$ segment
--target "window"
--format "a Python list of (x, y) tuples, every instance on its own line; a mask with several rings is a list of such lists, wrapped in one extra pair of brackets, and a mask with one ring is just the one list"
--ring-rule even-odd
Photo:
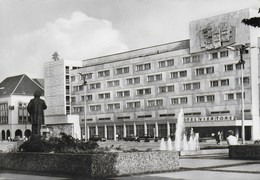
[(203, 75), (204, 73), (204, 68), (198, 68), (200, 69), (196, 69), (196, 75)]
[[(229, 93), (225, 94), (225, 100), (232, 100), (241, 99), (242, 97), (242, 96), (241, 92), (235, 92), (233, 93)], [(244, 100), (245, 98), (245, 92), (244, 94)]]
[(229, 114), (231, 112), (229, 111), (213, 111), (212, 110), (211, 115), (224, 114)]
[(161, 81), (162, 79), (162, 74), (159, 74), (155, 75), (151, 75), (147, 76), (147, 78), (148, 82)]
[[(244, 85), (245, 84), (249, 84), (249, 80), (250, 82), (249, 77), (244, 77), (243, 80)], [(241, 80), (241, 76), (238, 80), (238, 84), (242, 84)]]
[(183, 64), (193, 63), (196, 62), (200, 62), (200, 55), (193, 55), (195, 56), (183, 57)]
[(137, 118), (151, 118), (153, 116), (151, 115), (141, 115), (137, 116)]
[(215, 100), (215, 96), (213, 95), (207, 95), (206, 98), (206, 102), (214, 102)]
[(151, 88), (146, 88), (144, 89), (138, 89), (137, 91), (137, 95), (144, 95), (151, 94)]
[(80, 85), (81, 86), (73, 86), (73, 91), (80, 91), (84, 90), (84, 86)]
[(110, 75), (110, 71), (108, 70), (104, 70), (106, 71), (102, 71), (98, 72), (98, 77), (105, 77)]
[(151, 69), (151, 63), (145, 63), (147, 64), (136, 65), (136, 71), (142, 71)]
[(236, 70), (240, 70), (242, 66), (240, 63), (236, 63), (235, 66)]
[(98, 118), (99, 121), (107, 120), (111, 120), (111, 118), (109, 117), (104, 117), (102, 118)]
[(120, 103), (114, 103), (112, 104), (107, 104), (107, 109), (109, 110), (116, 109), (120, 109)]
[(200, 89), (200, 82), (194, 82), (196, 83), (191, 83), (183, 84), (183, 90), (193, 90)]
[(140, 101), (136, 101), (132, 102), (127, 102), (126, 104), (126, 108), (131, 109), (136, 108), (140, 108)]
[(214, 67), (207, 67), (205, 68), (200, 68), (196, 69), (196, 75), (202, 75), (209, 74), (213, 74), (214, 72)]
[(86, 95), (86, 100), (89, 101), (93, 100), (92, 95)]
[(71, 97), (71, 102), (74, 103), (76, 102), (76, 97)]
[[(242, 99), (242, 94), (243, 93), (239, 92), (234, 95), (236, 95), (236, 99)], [(244, 94), (244, 100), (245, 98), (245, 92)]]
[(228, 51), (229, 50), (220, 52), (220, 58), (228, 57)]
[(155, 100), (148, 100), (147, 102), (147, 106), (150, 107), (163, 106), (163, 99), (157, 99)]
[(130, 119), (130, 116), (120, 116), (122, 117), (117, 117), (118, 120), (121, 120)]
[(188, 102), (188, 98), (186, 97), (177, 97), (175, 98), (171, 98), (171, 104), (187, 104)]
[(176, 78), (185, 77), (187, 76), (187, 70), (183, 70), (185, 71), (181, 71), (171, 72), (171, 77), (172, 79)]
[(93, 83), (95, 84), (91, 84), (89, 85), (90, 89), (97, 89), (101, 88), (101, 83)]
[(227, 100), (233, 100), (234, 98), (234, 94), (233, 93), (229, 93), (228, 95), (227, 93)]
[[(29, 123), (29, 115), (27, 109), (27, 103), (23, 103), (22, 102), (18, 103), (18, 123), (21, 124), (25, 124)], [(0, 113), (0, 118), (2, 117)], [(1, 103), (0, 106), (2, 105)]]
[(73, 109), (74, 113), (83, 112), (84, 112), (84, 107), (74, 107)]
[(197, 116), (201, 115), (201, 112), (193, 112), (189, 113), (184, 113), (185, 116)]
[(129, 78), (127, 79), (127, 83), (128, 85), (133, 84), (139, 84), (140, 82), (140, 77), (135, 77), (133, 78)]
[(174, 59), (170, 59), (170, 60), (159, 61), (158, 63), (160, 68), (163, 67), (175, 66), (174, 65)]
[(91, 111), (101, 111), (101, 105), (91, 105), (89, 106), (90, 110)]
[(230, 71), (234, 70), (233, 64), (227, 64), (229, 65), (225, 65), (225, 71)]
[(98, 98), (101, 99), (109, 99), (110, 97), (110, 93), (101, 93), (103, 94), (98, 94)]
[(175, 114), (160, 114), (159, 117), (171, 117), (175, 116)]
[(210, 87), (218, 87), (219, 85), (219, 81), (217, 80), (213, 80), (215, 81), (210, 81)]
[(130, 91), (128, 90), (126, 91), (119, 91), (118, 90), (117, 95), (118, 99), (120, 97), (129, 97), (130, 95)]
[(221, 86), (228, 86), (229, 84), (229, 79), (227, 79), (219, 81), (221, 82)]
[(226, 86), (229, 86), (229, 79), (224, 79), (222, 80), (216, 80), (210, 81), (210, 87)]
[(174, 85), (169, 85), (167, 86), (160, 86), (159, 89), (159, 93), (173, 92), (174, 92)]
[(217, 59), (218, 57), (218, 52), (215, 52), (210, 54), (210, 59)]
[(115, 80), (111, 81), (107, 81), (107, 86), (110, 87), (114, 87), (119, 86), (120, 83), (119, 80)]
[(122, 74), (129, 73), (129, 67), (123, 67), (121, 68), (117, 68), (116, 70), (116, 74)]
[(87, 73), (86, 75), (86, 79), (92, 79), (92, 77), (93, 73)]

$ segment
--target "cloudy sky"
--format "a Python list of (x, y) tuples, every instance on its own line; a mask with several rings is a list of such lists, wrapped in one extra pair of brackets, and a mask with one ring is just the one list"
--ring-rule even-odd
[(187, 39), (189, 38), (188, 32), (189, 22), (195, 20), (205, 18), (246, 8), (253, 8), (258, 9), (260, 6), (260, 0), (0, 0), (0, 81), (7, 77), (22, 74), (26, 74), (33, 78), (43, 78), (43, 64), (48, 61), (52, 61), (52, 55), (55, 50), (59, 53), (60, 58), (74, 60), (81, 60), (145, 47)]

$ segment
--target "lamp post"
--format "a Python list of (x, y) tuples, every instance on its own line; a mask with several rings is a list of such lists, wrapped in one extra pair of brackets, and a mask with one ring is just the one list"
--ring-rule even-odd
[(241, 121), (242, 131), (242, 144), (245, 144), (245, 127), (244, 122), (245, 118), (244, 111), (244, 74), (243, 70), (244, 72), (244, 67), (245, 61), (243, 59), (243, 54), (245, 53), (246, 49), (244, 45), (241, 45), (243, 46), (239, 49), (240, 53), (240, 59), (238, 63), (239, 65), (240, 63), (241, 71), (241, 95), (242, 101), (241, 99), (242, 106), (241, 104), (242, 117)]
[(245, 128), (244, 123), (245, 119), (244, 110), (245, 109), (244, 106), (244, 71), (243, 73), (244, 69), (244, 66), (245, 62), (243, 58), (243, 54), (246, 52), (246, 48), (248, 48), (244, 45), (242, 45), (238, 48), (236, 48), (229, 46), (225, 47), (233, 51), (239, 50), (240, 55), (240, 59), (237, 64), (240, 65), (241, 71), (241, 110), (242, 114), (240, 115), (242, 115), (241, 120), (241, 128), (242, 144), (246, 143), (245, 142)]
[(86, 110), (87, 108), (86, 99), (87, 101), (86, 97), (87, 91), (87, 87), (86, 74), (79, 73), (81, 76), (83, 80), (83, 82), (82, 86), (85, 86), (85, 92), (83, 100), (84, 100), (84, 121), (85, 135), (85, 139), (84, 137), (86, 143), (87, 141), (87, 128), (86, 117), (87, 115)]

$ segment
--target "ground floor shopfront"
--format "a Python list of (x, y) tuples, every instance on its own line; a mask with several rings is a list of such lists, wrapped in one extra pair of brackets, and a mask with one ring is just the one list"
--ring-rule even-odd
[[(165, 121), (155, 121), (133, 122), (97, 123), (86, 123), (87, 133), (87, 139), (94, 135), (98, 135), (101, 137), (105, 137), (106, 139), (115, 140), (119, 137), (119, 138), (131, 136), (143, 137), (146, 136), (163, 138), (170, 137), (174, 138), (176, 129), (177, 119), (173, 120)], [(237, 138), (241, 138), (241, 120), (236, 120), (232, 117), (223, 117), (223, 118), (207, 120), (208, 119), (197, 120), (193, 121), (189, 119), (185, 119), (184, 125), (185, 133), (189, 134), (192, 127), (194, 133), (199, 133), (199, 138), (211, 138), (212, 134), (216, 134), (221, 131), (224, 140), (226, 139), (228, 130), (233, 130)], [(251, 140), (252, 134), (251, 136), (252, 130), (252, 120), (245, 120), (245, 140)], [(84, 138), (85, 127), (83, 123), (81, 126), (82, 138)]]

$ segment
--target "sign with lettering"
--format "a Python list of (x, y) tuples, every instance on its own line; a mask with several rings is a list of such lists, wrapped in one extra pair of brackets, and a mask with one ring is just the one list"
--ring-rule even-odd
[(212, 25), (211, 23), (207, 24), (207, 26), (201, 30), (199, 32), (200, 44), (201, 48), (211, 49), (215, 49), (220, 47), (223, 46), (227, 46), (235, 43), (236, 29), (233, 25), (232, 27), (229, 22), (221, 22), (220, 24), (216, 25)]
[(203, 122), (207, 121), (205, 122), (212, 121), (226, 121), (235, 120), (235, 117), (233, 116), (211, 116), (209, 117), (188, 117), (184, 118), (184, 121), (187, 122)]

